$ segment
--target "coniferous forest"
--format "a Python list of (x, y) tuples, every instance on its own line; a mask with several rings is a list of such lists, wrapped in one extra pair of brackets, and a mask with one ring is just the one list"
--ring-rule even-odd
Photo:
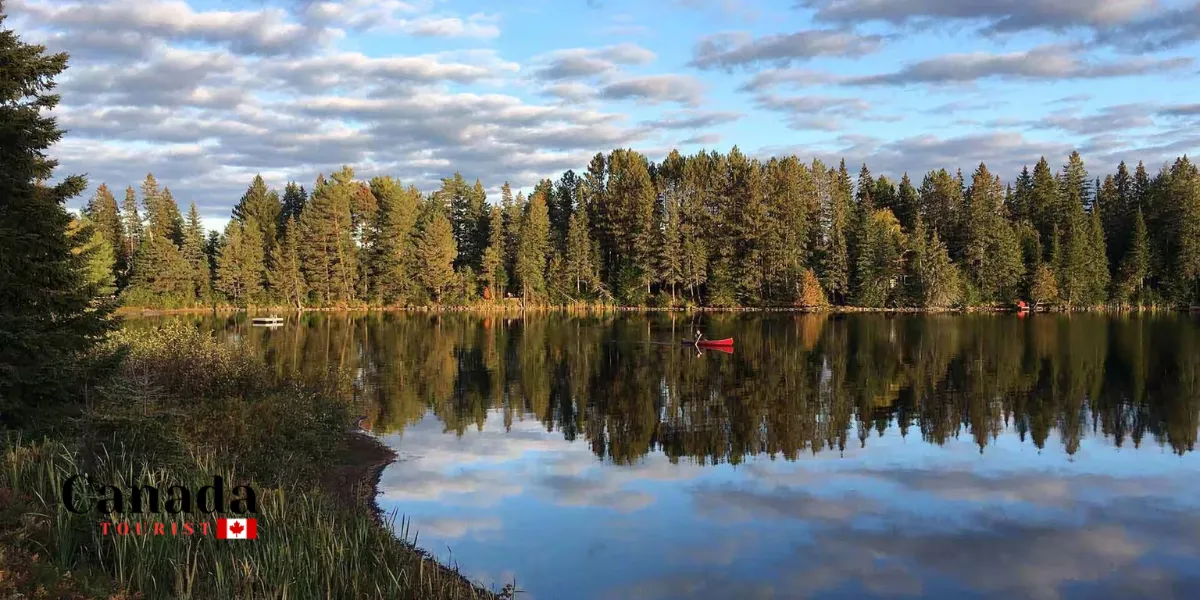
[(944, 308), (1007, 305), (1022, 299), (1037, 307), (1077, 308), (1196, 305), (1200, 294), (1200, 172), (1185, 156), (1151, 174), (1146, 165), (1118, 165), (1114, 173), (1093, 177), (1077, 152), (1056, 169), (1044, 158), (1006, 184), (982, 163), (969, 174), (941, 169), (913, 178), (874, 177), (866, 164), (854, 176), (844, 162), (836, 167), (791, 156), (760, 162), (734, 148), (727, 154), (705, 151), (689, 157), (673, 152), (658, 164), (627, 148), (596, 155), (582, 175), (569, 170), (556, 181), (542, 180), (527, 197), (504, 184), (499, 199), (488, 199), (483, 183), (456, 174), (428, 195), (387, 176), (360, 181), (349, 166), (306, 187), (292, 181), (280, 193), (256, 176), (237, 203), (224, 232), (205, 232), (194, 203), (184, 216), (171, 191), (150, 175), (136, 188), (115, 191), (102, 184), (82, 212), (95, 227), (92, 275), (131, 307), (266, 306), (306, 307), (473, 305), (519, 300), (522, 305), (602, 304), (632, 306)]

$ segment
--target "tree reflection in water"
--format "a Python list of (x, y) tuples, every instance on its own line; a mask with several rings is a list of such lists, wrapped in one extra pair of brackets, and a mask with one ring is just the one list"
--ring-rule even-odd
[[(431, 410), (450, 433), (482, 428), (489, 410), (503, 411), (505, 425), (531, 417), (568, 440), (585, 439), (596, 456), (624, 465), (655, 451), (701, 463), (738, 463), (758, 453), (792, 459), (805, 452), (841, 451), (892, 428), (935, 444), (970, 435), (982, 452), (1002, 431), (1011, 430), (1041, 449), (1055, 430), (1072, 455), (1086, 436), (1101, 436), (1120, 445), (1163, 444), (1180, 455), (1195, 448), (1200, 412), (1200, 330), (1191, 316), (1171, 314), (1158, 316), (1038, 315), (1023, 320), (1007, 315), (937, 315), (711, 314), (707, 315), (610, 313), (604, 315), (425, 313), (312, 313), (292, 317), (284, 328), (252, 328), (243, 316), (183, 317), (247, 343), (283, 375), (335, 379), (343, 392), (371, 406), (368, 425), (378, 432), (400, 433)], [(735, 353), (702, 352), (677, 342), (698, 323), (711, 338), (736, 337)]]

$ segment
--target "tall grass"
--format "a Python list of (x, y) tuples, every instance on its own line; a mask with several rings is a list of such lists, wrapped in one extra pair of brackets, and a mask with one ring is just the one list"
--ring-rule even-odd
[[(19, 551), (18, 571), (36, 563), (50, 569), (45, 581), (92, 573), (107, 575), (108, 586), (90, 580), (66, 592), (33, 584), (33, 597), (256, 598), (377, 598), (462, 600), (512, 596), (511, 588), (493, 593), (474, 585), (417, 549), (403, 521), (397, 529), (394, 515), (379, 522), (368, 509), (329, 495), (321, 486), (322, 472), (336, 463), (346, 443), (349, 407), (338, 399), (301, 386), (271, 380), (266, 369), (247, 354), (186, 326), (174, 324), (163, 329), (115, 334), (110, 349), (126, 354), (119, 374), (105, 388), (98, 403), (85, 411), (73, 437), (30, 441), (13, 432), (0, 433), (0, 575), (12, 568), (14, 550)], [(250, 482), (258, 496), (258, 535), (255, 541), (218, 541), (212, 528), (218, 515), (150, 513), (131, 515), (72, 514), (62, 503), (62, 486), (72, 475), (83, 473), (124, 490), (151, 484), (163, 492), (174, 484), (195, 491), (222, 475), (228, 496), (234, 486)], [(191, 523), (195, 535), (116, 534), (116, 522), (140, 523), (145, 533)], [(6, 597), (4, 577), (0, 576), (0, 597)], [(202, 535), (201, 522), (209, 524), (208, 536)], [(111, 520), (107, 536), (101, 522)]]

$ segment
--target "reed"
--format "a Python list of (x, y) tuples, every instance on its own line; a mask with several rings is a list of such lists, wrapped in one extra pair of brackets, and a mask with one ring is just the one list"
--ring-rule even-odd
[[(81, 598), (379, 598), (468, 600), (512, 597), (514, 589), (487, 590), (435, 561), (417, 547), (406, 521), (394, 514), (377, 518), (369, 506), (347, 501), (321, 486), (324, 471), (336, 465), (347, 443), (350, 410), (345, 401), (298, 384), (274, 380), (254, 357), (184, 326), (175, 325), (148, 331), (117, 333), (108, 349), (125, 355), (119, 371), (73, 426), (56, 430), (55, 437), (31, 440), (17, 432), (0, 430), (0, 597)], [(62, 503), (62, 486), (72, 475), (87, 472), (96, 480), (125, 489), (150, 485), (162, 490), (176, 484), (195, 491), (220, 475), (227, 482), (250, 483), (258, 495), (257, 540), (228, 542), (200, 532), (199, 525), (227, 515), (150, 513), (123, 515), (75, 514)], [(141, 524), (143, 534), (115, 535), (115, 525), (123, 521)], [(160, 523), (164, 532), (183, 531), (185, 521), (198, 531), (192, 535), (148, 535)], [(262, 426), (237, 427), (248, 421)], [(107, 536), (101, 523), (110, 522)]]

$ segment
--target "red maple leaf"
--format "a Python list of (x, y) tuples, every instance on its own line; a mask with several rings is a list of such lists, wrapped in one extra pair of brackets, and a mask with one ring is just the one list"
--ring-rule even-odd
[(230, 532), (235, 535), (239, 535), (244, 529), (240, 522), (236, 521), (229, 527)]

